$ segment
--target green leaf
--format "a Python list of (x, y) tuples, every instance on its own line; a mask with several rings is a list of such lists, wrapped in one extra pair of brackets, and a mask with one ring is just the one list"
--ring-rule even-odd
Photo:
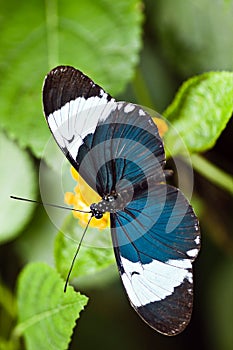
[(3, 284), (3, 283), (0, 278), (0, 350), (15, 350), (19, 349), (17, 346), (18, 341), (15, 339), (10, 339), (9, 334), (10, 334), (12, 330), (12, 326), (15, 325), (17, 316), (16, 299), (15, 295), (13, 295), (12, 291), (9, 289), (7, 285)]
[[(107, 268), (115, 262), (110, 235), (110, 229), (105, 229), (101, 230), (89, 227), (75, 263), (71, 276), (71, 280), (78, 277), (83, 276), (87, 277), (88, 280), (97, 274), (95, 273), (101, 272)], [(78, 220), (73, 217), (73, 215), (69, 215), (66, 220), (61, 230), (58, 234), (55, 241), (55, 253), (54, 251), (56, 268), (65, 279), (66, 277), (72, 260), (84, 230), (84, 228), (79, 225)]]
[(185, 82), (179, 90), (173, 102), (166, 110), (163, 114), (165, 118), (172, 123), (172, 125), (165, 136), (165, 143), (172, 154), (175, 155), (183, 152), (183, 142), (190, 152), (203, 152), (213, 147), (216, 141), (224, 129), (232, 114), (233, 108), (233, 73), (229, 72), (211, 72), (198, 76), (194, 77)]
[(1, 80), (0, 89), (1, 98), (0, 103), (1, 114), (0, 119), (0, 128), (7, 130), (9, 136), (17, 140), (21, 146), (30, 148), (35, 156), (40, 157), (49, 135), (49, 131), (42, 115), (41, 100), (41, 91), (43, 80), (49, 69), (59, 64), (72, 65), (83, 71), (112, 94), (118, 93), (122, 90), (132, 77), (134, 68), (138, 61), (139, 51), (141, 44), (141, 27), (142, 19), (141, 4), (139, 0), (119, 0), (114, 2), (110, 0), (82, 0), (69, 2), (62, 0), (58, 1), (50, 0), (43, 2), (39, 0), (24, 2), (18, 6), (17, 0), (1, 2), (0, 67)]
[(1, 166), (0, 181), (1, 186), (0, 207), (0, 220), (1, 224), (0, 237), (0, 243), (8, 241), (16, 237), (20, 233), (31, 217), (34, 209), (36, 208), (32, 205), (11, 199), (9, 195), (21, 196), (31, 198), (35, 198), (37, 192), (37, 188), (35, 171), (32, 160), (27, 152), (19, 148), (16, 143), (9, 140), (4, 133), (0, 133), (0, 162)]
[[(16, 304), (14, 295), (12, 293), (8, 287), (2, 283), (1, 279), (0, 281), (0, 308), (5, 310), (9, 316), (13, 319), (15, 318), (17, 313), (16, 310)], [(2, 312), (1, 313), (2, 315)]]
[(66, 293), (63, 292), (64, 286), (64, 282), (54, 269), (43, 263), (33, 263), (26, 266), (26, 268), (21, 272), (18, 283), (18, 289), (17, 293), (19, 318), (17, 327), (14, 332), (14, 336), (24, 336), (26, 344), (26, 348), (32, 350), (54, 350), (58, 350), (67, 349), (73, 329), (75, 325), (75, 321), (79, 316), (80, 312), (87, 303), (88, 297), (75, 292), (72, 287), (68, 287)]

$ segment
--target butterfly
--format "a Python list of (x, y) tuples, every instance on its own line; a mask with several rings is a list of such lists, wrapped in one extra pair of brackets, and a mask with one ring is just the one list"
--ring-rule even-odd
[(82, 72), (70, 66), (58, 66), (50, 71), (45, 79), (43, 89), (43, 99), (44, 113), (51, 132), (58, 145), (72, 165), (91, 188), (95, 190), (102, 198), (99, 203), (93, 203), (90, 207), (91, 215), (100, 219), (105, 212), (110, 212), (111, 234), (118, 269), (127, 295), (133, 308), (146, 323), (157, 331), (166, 335), (176, 335), (185, 329), (191, 318), (193, 299), (193, 282), (192, 263), (197, 256), (200, 248), (200, 230), (198, 220), (191, 206), (180, 190), (166, 183), (165, 158), (164, 146), (157, 127), (147, 112), (141, 107), (132, 103), (118, 102)]

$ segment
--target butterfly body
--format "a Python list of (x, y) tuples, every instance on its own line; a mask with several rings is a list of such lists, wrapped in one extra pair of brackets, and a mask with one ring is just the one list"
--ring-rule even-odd
[(82, 177), (103, 199), (98, 203), (93, 203), (90, 208), (93, 217), (100, 218), (104, 212), (110, 212), (112, 241), (120, 275), (131, 304), (144, 321), (159, 332), (168, 335), (178, 334), (186, 327), (191, 317), (193, 296), (192, 263), (196, 257), (200, 248), (200, 232), (197, 218), (192, 208), (182, 193), (176, 188), (166, 183), (165, 158), (163, 142), (150, 115), (139, 106), (131, 103), (117, 102), (99, 86), (81, 72), (69, 66), (59, 66), (51, 71), (46, 77), (43, 90), (44, 111), (48, 125), (57, 143), (67, 158)]

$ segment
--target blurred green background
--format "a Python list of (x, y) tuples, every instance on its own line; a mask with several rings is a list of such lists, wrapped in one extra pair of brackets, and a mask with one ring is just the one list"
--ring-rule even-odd
[[(43, 209), (20, 203), (12, 203), (8, 197), (12, 194), (33, 198), (38, 197), (38, 179), (40, 159), (43, 155), (43, 149), (50, 135), (43, 119), (41, 103), (41, 90), (44, 77), (51, 68), (58, 64), (70, 64), (85, 72), (118, 99), (139, 103), (155, 109), (161, 114), (171, 102), (181, 84), (191, 76), (208, 71), (233, 70), (233, 0), (148, 0), (141, 2), (134, 0), (122, 0), (115, 3), (107, 0), (89, 1), (29, 1), (0, 0), (0, 127), (2, 131), (0, 137), (0, 156), (1, 162), (0, 185), (1, 190), (0, 237), (0, 338), (8, 338), (15, 321), (14, 294), (18, 275), (26, 262), (40, 260), (53, 264), (53, 242), (57, 229), (50, 221)], [(131, 308), (124, 293), (115, 266), (111, 266), (91, 284), (84, 280), (79, 287), (84, 294), (89, 296), (90, 300), (77, 325), (71, 344), (70, 349), (118, 349), (173, 350), (191, 349), (233, 350), (233, 210), (232, 191), (222, 190), (195, 171), (193, 204), (200, 219), (202, 236), (202, 250), (194, 266), (195, 280), (195, 290), (194, 309), (191, 323), (183, 333), (173, 338), (162, 336), (145, 325)], [(227, 174), (233, 175), (232, 146), (233, 123), (231, 119), (213, 148), (203, 156)], [(47, 167), (56, 168), (56, 160), (51, 154), (43, 161)]]

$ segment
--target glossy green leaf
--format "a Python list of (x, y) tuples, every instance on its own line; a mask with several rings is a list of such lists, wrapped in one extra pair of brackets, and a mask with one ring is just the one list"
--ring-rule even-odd
[(72, 287), (68, 287), (66, 293), (64, 293), (64, 282), (55, 270), (43, 263), (33, 263), (28, 265), (21, 273), (19, 278), (17, 295), (18, 301), (18, 311), (19, 315), (18, 324), (14, 332), (15, 336), (23, 336), (25, 340), (27, 349), (34, 350), (60, 350), (67, 349), (75, 322), (83, 308), (87, 303), (87, 297), (75, 292)]
[(0, 243), (6, 242), (16, 237), (27, 223), (31, 217), (36, 206), (11, 199), (10, 195), (22, 196), (29, 198), (35, 198), (37, 191), (37, 183), (35, 171), (32, 160), (27, 152), (19, 148), (16, 143), (8, 139), (4, 133), (0, 133), (0, 162), (1, 166), (0, 179), (1, 194), (0, 199), (0, 220), (1, 224), (0, 235)]
[(49, 135), (49, 131), (43, 117), (41, 102), (41, 91), (44, 78), (49, 70), (59, 64), (72, 65), (83, 71), (112, 94), (120, 92), (133, 75), (133, 69), (137, 63), (141, 41), (140, 36), (141, 32), (142, 12), (139, 0), (120, 0), (113, 2), (109, 0), (81, 0), (72, 2), (49, 0), (44, 2), (40, 0), (18, 3), (17, 0), (1, 2), (0, 67), (1, 82), (0, 87), (0, 107), (1, 111), (0, 122), (0, 128), (5, 129), (12, 138), (17, 139), (20, 145), (29, 147), (36, 156), (40, 157)]
[(190, 79), (183, 84), (172, 103), (163, 114), (172, 125), (169, 129), (165, 136), (165, 143), (170, 152), (175, 155), (183, 152), (183, 142), (190, 153), (206, 151), (212, 147), (224, 129), (232, 114), (233, 108), (233, 73), (229, 72), (210, 72)]
[[(87, 277), (89, 279), (97, 273), (103, 271), (115, 262), (110, 235), (110, 229), (105, 229), (101, 230), (89, 227), (86, 233), (86, 236), (83, 242), (74, 266), (71, 276), (71, 280), (78, 277), (83, 276)], [(56, 268), (65, 279), (66, 277), (72, 260), (79, 243), (81, 237), (84, 231), (84, 227), (80, 226), (77, 219), (73, 218), (70, 214), (65, 221), (61, 231), (58, 234), (55, 241), (55, 256)]]

